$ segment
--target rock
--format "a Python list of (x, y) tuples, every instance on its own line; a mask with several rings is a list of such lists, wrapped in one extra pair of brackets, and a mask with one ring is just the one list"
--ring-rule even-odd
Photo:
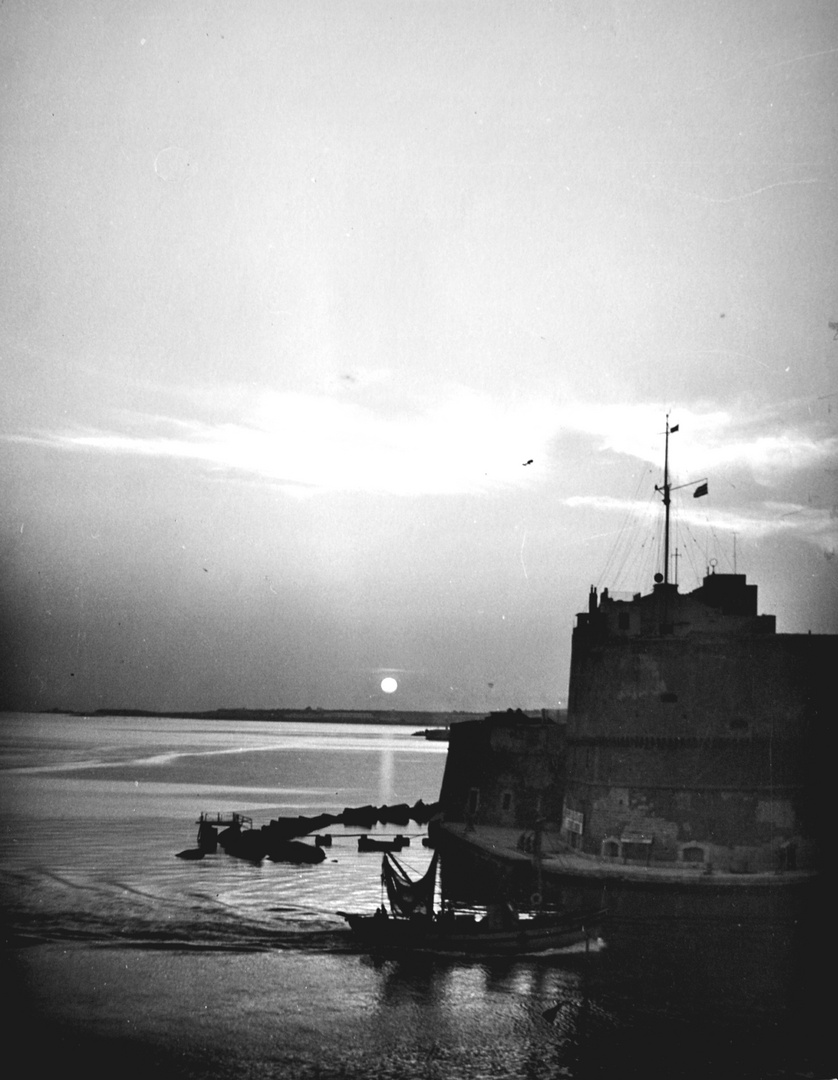
[(277, 841), (271, 845), (268, 851), (268, 858), (275, 862), (289, 862), (297, 864), (310, 864), (319, 863), (325, 860), (326, 856), (322, 848), (297, 841)]

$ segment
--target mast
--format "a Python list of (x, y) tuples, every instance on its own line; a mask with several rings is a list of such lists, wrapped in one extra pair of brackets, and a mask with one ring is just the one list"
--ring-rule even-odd
[(679, 425), (675, 425), (670, 428), (669, 419), (669, 414), (667, 412), (665, 430), (665, 448), (664, 481), (662, 486), (656, 485), (655, 490), (662, 493), (665, 510), (665, 519), (663, 581), (666, 586), (669, 582), (670, 518), (671, 488), (669, 477), (668, 459), (669, 435), (678, 431)]
[(691, 481), (673, 488), (670, 482), (668, 461), (669, 457), (669, 436), (679, 431), (679, 424), (669, 425), (669, 414), (667, 412), (665, 430), (665, 452), (663, 485), (655, 485), (655, 490), (662, 493), (665, 510), (664, 559), (663, 574), (655, 574), (656, 583), (662, 580), (665, 586), (669, 585), (670, 573), (670, 558), (669, 554), (670, 546), (670, 515), (671, 495), (672, 491), (699, 484), (698, 488), (693, 492), (693, 497), (697, 498), (708, 494), (707, 478)]
[(663, 501), (665, 508), (664, 564), (664, 584), (669, 585), (669, 554), (670, 532), (670, 506), (671, 502), (668, 465), (668, 447), (670, 431), (669, 422), (669, 414), (667, 414), (666, 420), (665, 443), (665, 459), (663, 493)]

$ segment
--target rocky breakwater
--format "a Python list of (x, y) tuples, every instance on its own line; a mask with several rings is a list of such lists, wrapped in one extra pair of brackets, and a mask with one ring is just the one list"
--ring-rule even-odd
[(401, 804), (377, 807), (370, 805), (345, 809), (338, 814), (323, 813), (315, 816), (280, 817), (259, 828), (252, 828), (249, 819), (237, 814), (232, 815), (232, 820), (219, 830), (222, 820), (219, 814), (213, 822), (209, 815), (202, 814), (199, 823), (197, 847), (177, 853), (177, 857), (189, 860), (202, 858), (206, 854), (213, 854), (219, 846), (229, 855), (257, 863), (264, 859), (301, 864), (309, 864), (323, 862), (326, 857), (323, 847), (330, 843), (330, 837), (317, 836), (314, 845), (300, 839), (337, 825), (370, 829), (379, 824), (406, 827), (411, 820), (425, 826), (439, 810), (439, 803), (426, 804), (421, 798), (412, 806)]

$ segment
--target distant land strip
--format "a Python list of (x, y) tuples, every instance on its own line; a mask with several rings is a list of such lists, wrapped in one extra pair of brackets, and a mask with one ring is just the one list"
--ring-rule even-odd
[[(118, 717), (135, 717), (210, 720), (242, 720), (276, 722), (340, 723), (445, 727), (457, 722), (485, 719), (487, 712), (436, 712), (392, 710), (331, 710), (315, 708), (295, 709), (263, 709), (231, 708), (203, 711), (156, 711), (118, 708), (83, 711), (54, 708), (50, 713), (75, 716)], [(541, 711), (535, 710), (527, 715), (539, 716)]]

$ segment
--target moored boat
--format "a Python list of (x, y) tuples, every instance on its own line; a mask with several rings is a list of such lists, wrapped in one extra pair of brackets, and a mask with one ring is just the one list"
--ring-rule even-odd
[(412, 880), (397, 859), (387, 852), (382, 858), (382, 879), (388, 896), (389, 912), (383, 905), (373, 914), (339, 913), (362, 944), (375, 950), (467, 957), (524, 956), (562, 951), (580, 945), (586, 948), (598, 940), (598, 933), (606, 913), (601, 907), (574, 911), (539, 909), (520, 913), (511, 903), (492, 904), (483, 912), (459, 909), (444, 901), (436, 911), (434, 900), (439, 853), (435, 852), (428, 870), (419, 880)]
[(358, 852), (382, 852), (399, 851), (403, 848), (409, 846), (410, 842), (409, 838), (399, 834), (391, 838), (373, 838), (366, 834), (362, 834), (358, 839)]

